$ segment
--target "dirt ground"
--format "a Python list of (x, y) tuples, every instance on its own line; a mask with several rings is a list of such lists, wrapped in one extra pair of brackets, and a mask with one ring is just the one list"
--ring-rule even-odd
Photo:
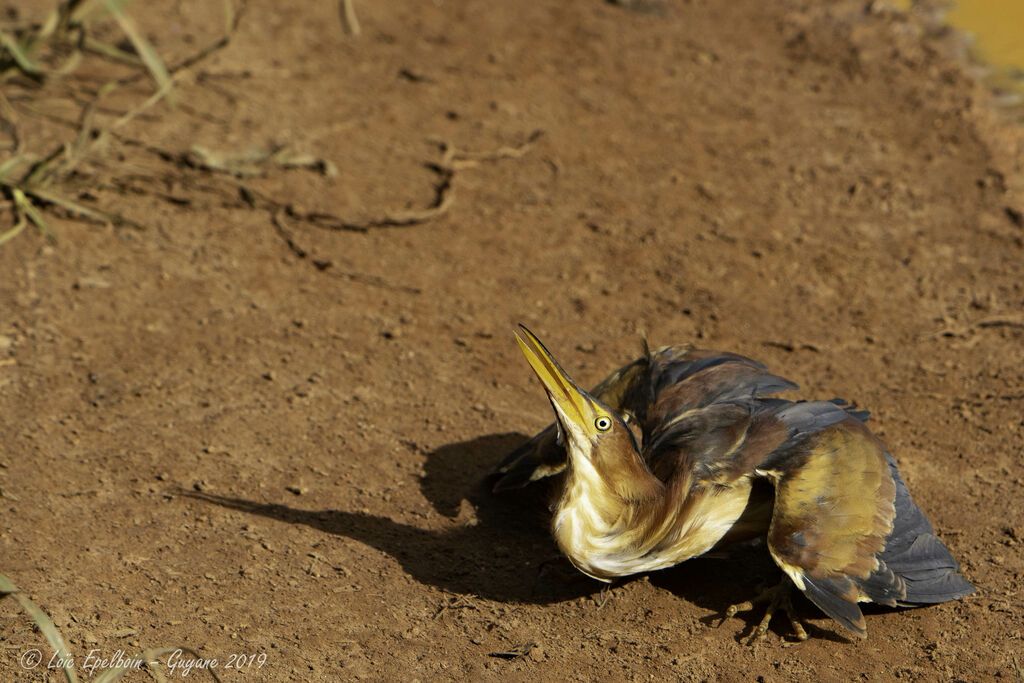
[[(1024, 663), (1024, 218), (1024, 138), (956, 59), (957, 39), (880, 3), (737, 0), (562, 1), (406, 0), (355, 3), (363, 33), (347, 35), (334, 3), (305, 3), (300, 11), (269, 0), (250, 0), (231, 42), (179, 80), (177, 107), (158, 105), (126, 126), (106, 154), (81, 168), (78, 200), (128, 216), (142, 228), (52, 218), (57, 244), (30, 230), (0, 248), (0, 569), (52, 616), (76, 658), (182, 643), (217, 661), (222, 680), (466, 679), (561, 680), (1022, 680)], [(872, 411), (872, 425), (896, 454), (911, 491), (980, 593), (959, 602), (910, 611), (868, 610), (868, 639), (853, 639), (804, 601), (811, 639), (795, 645), (783, 617), (757, 648), (744, 644), (759, 615), (720, 619), (728, 604), (749, 598), (773, 568), (760, 554), (697, 561), (621, 584), (601, 606), (600, 586), (560, 559), (546, 526), (542, 491), (495, 496), (480, 482), (505, 453), (551, 421), (550, 406), (511, 337), (518, 321), (534, 329), (575, 378), (588, 385), (637, 354), (643, 339), (741, 352), (800, 384), (802, 398), (844, 397)], [(217, 36), (220, 4), (135, 2), (131, 12), (170, 64)], [(317, 169), (270, 167), (237, 179), (185, 161), (193, 145), (220, 153), (283, 145), (330, 162)], [(20, 667), (21, 653), (47, 643), (10, 599), (0, 605), (0, 671), (4, 680), (63, 680), (60, 671)], [(77, 112), (62, 87), (48, 86), (11, 101), (24, 130), (69, 130), (30, 112)], [(231, 654), (265, 655), (262, 667), (226, 669)], [(124, 97), (144, 98), (153, 87), (142, 79)]]

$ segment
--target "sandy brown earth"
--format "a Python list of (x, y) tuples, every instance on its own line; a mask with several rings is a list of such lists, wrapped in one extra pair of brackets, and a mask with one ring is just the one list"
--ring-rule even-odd
[[(181, 74), (178, 105), (152, 107), (78, 171), (78, 200), (125, 215), (142, 226), (104, 226), (51, 216), (57, 244), (30, 230), (0, 248), (0, 569), (51, 615), (77, 658), (183, 643), (218, 661), (222, 680), (464, 679), (909, 680), (1021, 680), (1024, 663), (1024, 420), (1024, 158), (1021, 133), (988, 107), (986, 94), (951, 56), (952, 38), (879, 3), (737, 0), (607, 3), (596, 0), (355, 2), (363, 34), (346, 35), (334, 3), (306, 3), (296, 12), (268, 0), (251, 0), (229, 45)], [(480, 482), (503, 454), (550, 421), (550, 408), (511, 336), (517, 322), (529, 325), (584, 385), (638, 354), (643, 334), (655, 345), (684, 342), (748, 354), (802, 385), (800, 397), (844, 397), (872, 411), (872, 424), (898, 458), (912, 492), (980, 592), (960, 602), (901, 612), (868, 609), (868, 639), (854, 639), (802, 601), (812, 639), (797, 645), (784, 618), (755, 649), (744, 643), (759, 614), (719, 619), (728, 604), (749, 598), (773, 568), (759, 553), (696, 561), (623, 584), (601, 606), (600, 587), (559, 558), (545, 525), (542, 493), (494, 496)], [(169, 64), (176, 64), (218, 34), (219, 3), (136, 3), (131, 11)], [(330, 162), (324, 171), (263, 165), (263, 176), (219, 174), (184, 159), (193, 145), (222, 154), (282, 145)], [(62, 680), (60, 671), (23, 670), (18, 659), (28, 648), (49, 646), (9, 599), (0, 604), (0, 679)], [(64, 84), (7, 92), (23, 130), (67, 136), (70, 128), (36, 113), (72, 117), (79, 109)], [(141, 79), (95, 114), (106, 122), (153, 90)], [(262, 668), (224, 669), (231, 654), (266, 655)]]

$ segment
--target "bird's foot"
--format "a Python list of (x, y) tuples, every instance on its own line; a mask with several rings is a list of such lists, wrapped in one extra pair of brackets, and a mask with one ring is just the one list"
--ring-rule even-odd
[(611, 583), (605, 583), (601, 586), (598, 603), (598, 610), (603, 609), (612, 595), (615, 584)]
[(786, 613), (796, 637), (800, 641), (807, 640), (808, 635), (803, 625), (795, 615), (791, 599), (791, 592), (794, 584), (788, 577), (784, 577), (780, 583), (776, 585), (763, 590), (751, 600), (732, 605), (726, 610), (724, 620), (733, 617), (740, 612), (752, 611), (759, 603), (768, 603), (764, 616), (752, 634), (747, 645), (754, 645), (765, 637), (769, 628), (771, 620), (776, 611), (780, 609)]

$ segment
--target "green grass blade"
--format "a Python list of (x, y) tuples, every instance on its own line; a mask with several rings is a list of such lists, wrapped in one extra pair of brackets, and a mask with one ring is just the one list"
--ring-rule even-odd
[(53, 10), (48, 14), (46, 19), (34, 36), (37, 41), (41, 41), (50, 37), (56, 30), (60, 26), (62, 14), (61, 7)]
[(93, 52), (116, 62), (130, 66), (137, 67), (142, 66), (143, 62), (137, 54), (132, 54), (117, 47), (103, 42), (89, 36), (85, 36), (83, 43), (83, 49)]
[(75, 2), (75, 6), (70, 13), (69, 22), (86, 25), (101, 20), (106, 17), (111, 13), (110, 5), (114, 5), (118, 11), (123, 11), (123, 8), (129, 4), (132, 0), (85, 0), (81, 2)]
[(23, 595), (19, 589), (5, 576), (0, 573), (0, 598), (10, 595), (35, 622), (63, 663), (63, 671), (69, 683), (77, 683), (78, 679), (73, 666), (73, 661), (61, 636), (50, 618), (33, 602)]
[(233, 2), (232, 0), (223, 0), (225, 25), (224, 26), (224, 32), (225, 36), (230, 36), (234, 31), (237, 24), (237, 17)]
[(146, 226), (117, 213), (110, 213), (87, 207), (58, 193), (44, 189), (34, 188), (25, 192), (30, 196), (39, 200), (62, 208), (70, 213), (102, 223), (118, 226), (129, 226), (143, 231)]
[(59, 162), (66, 154), (67, 144), (61, 144), (51, 153), (34, 164), (25, 177), (20, 181), (19, 186), (24, 187), (33, 186), (46, 184), (50, 176), (59, 170)]
[(155, 50), (138, 29), (132, 20), (124, 13), (116, 0), (106, 0), (107, 8), (115, 18), (153, 77), (159, 91), (169, 91), (171, 86), (171, 79), (168, 70)]
[(83, 206), (57, 193), (41, 189), (31, 189), (28, 194), (42, 201), (59, 206), (71, 213), (103, 223), (114, 223), (111, 217), (103, 213)]
[(11, 192), (16, 205), (32, 223), (36, 225), (45, 236), (53, 242), (57, 241), (56, 235), (50, 229), (46, 222), (22, 190), (18, 188), (12, 188)]
[(22, 166), (28, 166), (37, 163), (39, 159), (38, 155), (28, 154), (21, 154), (9, 158), (0, 164), (0, 183), (4, 183), (8, 176), (13, 174), (15, 170), (19, 170)]
[(28, 223), (21, 211), (17, 211), (18, 219), (16, 223), (13, 227), (2, 234), (0, 234), (0, 246), (17, 236), (26, 227)]
[(125, 125), (165, 97), (170, 95), (173, 81), (168, 81), (165, 87), (160, 88), (142, 103), (126, 113), (112, 123), (105, 129), (101, 130), (99, 135), (93, 143), (98, 144), (112, 131), (114, 131)]
[(0, 45), (8, 51), (20, 69), (27, 74), (33, 76), (40, 76), (45, 73), (43, 69), (37, 65), (18, 42), (4, 32), (0, 32)]
[(61, 76), (69, 74), (75, 71), (81, 63), (82, 57), (82, 53), (80, 50), (76, 50), (71, 53), (65, 61), (57, 66), (52, 68), (51, 74), (57, 76)]

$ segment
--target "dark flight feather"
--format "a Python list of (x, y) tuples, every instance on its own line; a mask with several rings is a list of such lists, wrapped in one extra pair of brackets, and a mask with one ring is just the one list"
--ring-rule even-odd
[(886, 548), (879, 557), (890, 570), (902, 577), (905, 583), (905, 594), (897, 601), (902, 605), (931, 604), (950, 601), (977, 591), (959, 572), (961, 568), (948, 549), (935, 535), (932, 526), (918, 506), (914, 502), (891, 454), (886, 453), (887, 461), (896, 486), (895, 507), (896, 514), (893, 532), (886, 540)]

